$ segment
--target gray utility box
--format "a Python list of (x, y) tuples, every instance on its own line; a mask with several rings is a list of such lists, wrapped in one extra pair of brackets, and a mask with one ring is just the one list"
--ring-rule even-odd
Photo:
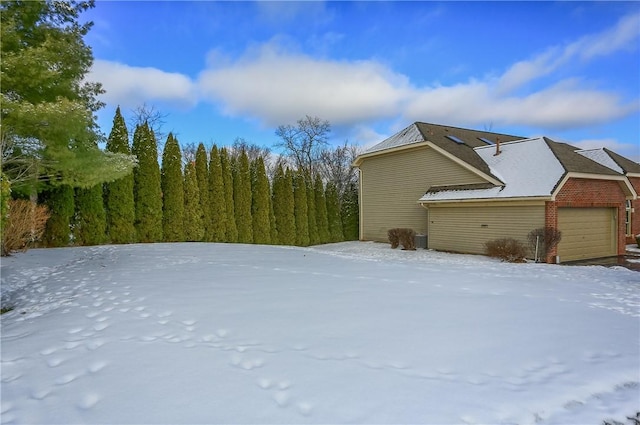
[(420, 234), (416, 234), (414, 240), (416, 249), (417, 248), (427, 249), (427, 235)]

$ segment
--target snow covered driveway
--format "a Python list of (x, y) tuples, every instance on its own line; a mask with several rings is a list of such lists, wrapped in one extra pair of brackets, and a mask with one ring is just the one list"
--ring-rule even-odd
[(1, 317), (1, 423), (195, 424), (200, 423), (518, 423), (601, 424), (604, 418), (622, 421), (640, 409), (640, 273), (621, 268), (587, 267), (502, 263), (479, 256), (393, 250), (384, 244), (350, 242), (309, 248), (221, 244), (155, 244), (35, 250), (2, 259), (2, 297), (17, 307)]

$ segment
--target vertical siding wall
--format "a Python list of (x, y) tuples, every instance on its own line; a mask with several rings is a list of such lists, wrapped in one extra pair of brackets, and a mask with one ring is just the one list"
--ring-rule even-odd
[(429, 233), (428, 246), (432, 249), (457, 252), (480, 254), (485, 254), (485, 243), (490, 240), (501, 238), (514, 238), (528, 246), (528, 234), (531, 230), (545, 226), (545, 203), (541, 202), (537, 205), (508, 206), (510, 205), (483, 206), (471, 204), (460, 204), (456, 207), (429, 207)]
[(361, 189), (360, 193), (361, 211), (361, 240), (387, 241), (387, 230), (399, 227), (412, 228), (418, 233), (427, 234), (427, 211), (417, 203), (431, 185), (469, 184), (485, 182), (480, 177), (427, 146), (364, 159), (360, 167)]

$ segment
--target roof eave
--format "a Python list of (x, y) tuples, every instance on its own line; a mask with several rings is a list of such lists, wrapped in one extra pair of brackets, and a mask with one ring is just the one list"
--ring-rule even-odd
[(504, 197), (480, 198), (456, 199), (428, 200), (418, 200), (417, 203), (423, 206), (427, 206), (430, 204), (463, 203), (497, 202), (507, 202), (536, 201), (545, 202), (551, 200), (551, 196), (544, 195), (546, 196), (536, 196)]
[(357, 157), (351, 165), (355, 167), (359, 167), (363, 160), (373, 157), (385, 154), (393, 153), (410, 149), (417, 148), (429, 145), (429, 142), (424, 141), (416, 142), (395, 147), (371, 152), (362, 154)]

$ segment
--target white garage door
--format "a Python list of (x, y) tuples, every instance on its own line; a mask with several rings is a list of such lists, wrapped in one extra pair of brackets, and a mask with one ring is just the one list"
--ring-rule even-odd
[(562, 233), (562, 239), (558, 246), (558, 253), (561, 262), (612, 256), (617, 256), (616, 208), (558, 208), (558, 228)]

